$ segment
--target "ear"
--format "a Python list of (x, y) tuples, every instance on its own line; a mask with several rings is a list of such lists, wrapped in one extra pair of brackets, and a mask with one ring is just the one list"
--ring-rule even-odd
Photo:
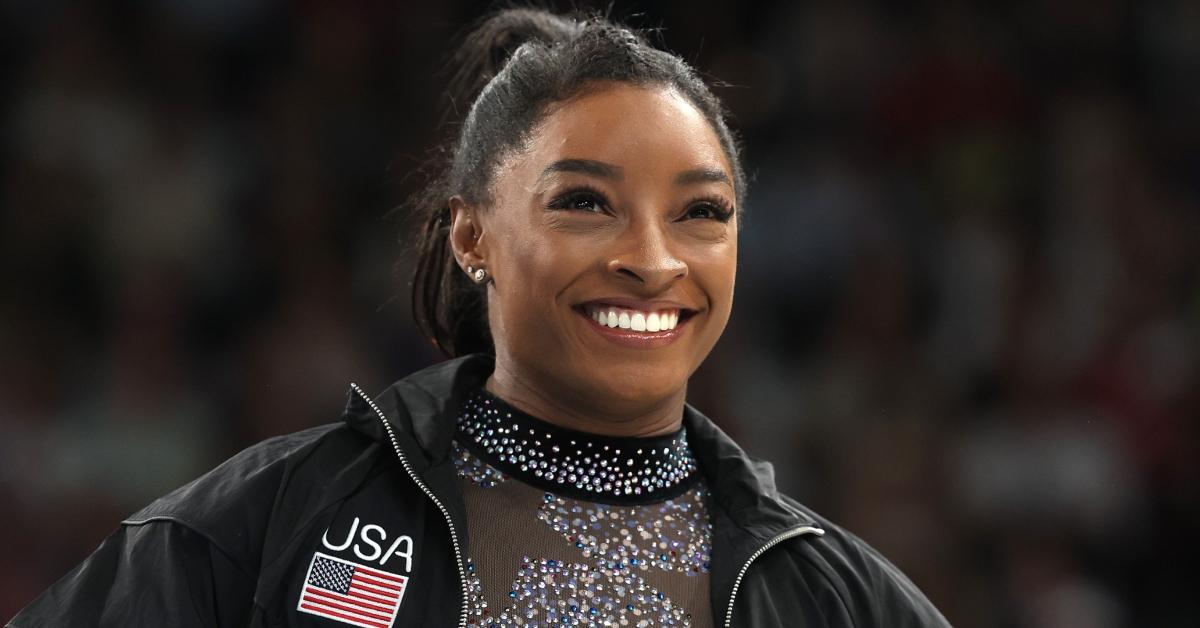
[(486, 248), (484, 242), (482, 225), (479, 220), (478, 209), (470, 205), (461, 197), (456, 195), (450, 198), (449, 203), (451, 221), (449, 235), (450, 244), (457, 262), (465, 274), (467, 267), (480, 268), (486, 268)]

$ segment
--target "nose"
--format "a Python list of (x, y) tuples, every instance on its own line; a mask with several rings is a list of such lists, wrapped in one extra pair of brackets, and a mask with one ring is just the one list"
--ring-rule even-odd
[(638, 285), (646, 293), (653, 294), (665, 290), (672, 283), (687, 276), (688, 272), (688, 264), (676, 254), (665, 225), (645, 223), (658, 221), (635, 221), (643, 224), (632, 224), (621, 239), (619, 250), (606, 264), (608, 271)]

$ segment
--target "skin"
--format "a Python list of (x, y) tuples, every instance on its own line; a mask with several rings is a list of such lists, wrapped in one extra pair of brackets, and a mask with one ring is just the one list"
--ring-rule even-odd
[[(671, 89), (607, 82), (552, 107), (536, 129), (526, 149), (507, 156), (498, 168), (487, 204), (473, 205), (459, 197), (451, 198), (451, 244), (460, 267), (487, 268), (489, 322), (496, 348), (496, 368), (486, 385), (491, 392), (533, 416), (571, 429), (614, 436), (647, 436), (673, 432), (681, 423), (688, 379), (707, 356), (727, 325), (733, 298), (737, 255), (737, 220), (716, 218), (722, 210), (733, 210), (737, 199), (730, 164), (712, 127), (687, 99)], [(615, 298), (651, 303), (676, 303), (695, 313), (679, 326), (679, 338), (665, 347), (626, 347), (608, 340), (579, 311), (581, 304)]]

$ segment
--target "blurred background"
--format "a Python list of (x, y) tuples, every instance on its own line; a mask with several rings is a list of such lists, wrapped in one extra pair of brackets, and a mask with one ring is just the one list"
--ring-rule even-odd
[[(908, 573), (956, 625), (986, 627), (1196, 626), (1199, 621), (1200, 443), (1200, 4), (1189, 0), (1022, 2), (720, 2), (671, 0), (613, 4), (611, 14), (639, 27), (664, 28), (655, 38), (715, 79), (747, 144), (747, 166), (753, 171), (734, 318), (724, 339), (694, 381), (692, 401), (758, 455), (776, 462), (781, 488), (869, 540)], [(443, 62), (465, 27), (492, 6), (482, 2), (210, 0), (74, 2), (7, 0), (0, 4), (0, 513), (0, 618), (7, 618), (86, 555), (128, 514), (261, 438), (337, 419), (350, 380), (374, 390), (439, 359), (410, 323), (401, 203), (421, 182), (414, 174), (444, 131)]]

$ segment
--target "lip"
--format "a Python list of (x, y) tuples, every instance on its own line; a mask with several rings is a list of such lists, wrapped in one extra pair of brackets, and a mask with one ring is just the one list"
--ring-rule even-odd
[[(620, 346), (641, 349), (647, 349), (665, 347), (677, 341), (688, 328), (688, 322), (698, 311), (673, 302), (659, 301), (642, 301), (627, 299), (597, 299), (580, 304), (572, 308), (595, 332), (609, 341)], [(587, 305), (609, 305), (626, 309), (635, 309), (645, 311), (651, 311), (667, 309), (680, 309), (680, 319), (674, 329), (655, 332), (637, 332), (619, 327), (613, 328), (597, 323), (587, 312)]]
[(600, 305), (613, 306), (618, 308), (650, 312), (662, 310), (677, 309), (681, 311), (681, 315), (685, 314), (690, 315), (695, 314), (698, 310), (675, 301), (663, 300), (641, 300), (624, 297), (608, 297), (593, 299), (575, 305), (576, 310), (584, 310), (590, 305)]

